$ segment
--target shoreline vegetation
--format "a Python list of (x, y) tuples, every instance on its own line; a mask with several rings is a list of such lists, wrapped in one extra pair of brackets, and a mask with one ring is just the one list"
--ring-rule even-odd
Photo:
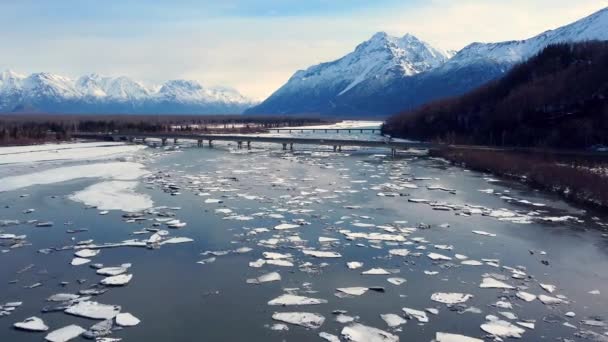
[(481, 172), (486, 172), (498, 176), (519, 181), (533, 188), (558, 194), (568, 201), (600, 208), (608, 208), (608, 158), (557, 154), (548, 152), (526, 152), (491, 150), (472, 149), (464, 147), (446, 147), (431, 150), (429, 154), (433, 157), (443, 158), (455, 165)]
[(24, 145), (67, 141), (71, 139), (71, 134), (75, 132), (107, 133), (112, 132), (179, 132), (190, 133), (223, 134), (231, 133), (235, 134), (256, 133), (266, 132), (268, 129), (280, 127), (294, 127), (334, 123), (335, 121), (330, 119), (284, 116), (253, 116), (231, 115), (65, 115), (43, 114), (0, 114), (0, 146)]
[(461, 96), (438, 100), (417, 108), (394, 115), (385, 122), (381, 130), (392, 137), (435, 142), (446, 146), (432, 151), (432, 155), (475, 170), (522, 181), (534, 188), (557, 193), (567, 200), (607, 208), (608, 204), (608, 151), (608, 127), (608, 42), (590, 41), (579, 43), (550, 45), (534, 57), (514, 67), (503, 76)]

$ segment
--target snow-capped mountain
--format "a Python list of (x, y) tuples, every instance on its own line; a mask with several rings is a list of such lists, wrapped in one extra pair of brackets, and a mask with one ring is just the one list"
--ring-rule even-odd
[(54, 113), (84, 113), (191, 114), (207, 114), (240, 113), (254, 103), (233, 89), (221, 87), (204, 87), (196, 81), (173, 80), (165, 82), (157, 91), (127, 77), (103, 77), (96, 74), (85, 75), (75, 80), (63, 76), (47, 73), (36, 73), (26, 77), (11, 71), (0, 72), (0, 112), (32, 111)]
[(450, 67), (458, 65), (467, 65), (482, 60), (486, 60), (499, 64), (510, 65), (524, 61), (537, 54), (548, 45), (567, 42), (573, 42), (593, 40), (608, 40), (608, 7), (589, 16), (570, 24), (554, 30), (549, 30), (531, 38), (525, 40), (501, 42), (497, 43), (473, 43), (464, 48), (453, 57), (445, 66)]
[(366, 41), (357, 46), (354, 51), (335, 61), (321, 64), (296, 72), (283, 87), (278, 90), (260, 105), (247, 112), (254, 113), (270, 113), (323, 112), (332, 107), (338, 97), (343, 97), (366, 82), (372, 82), (378, 85), (387, 84), (392, 80), (414, 75), (434, 68), (442, 64), (451, 57), (449, 53), (433, 47), (428, 44), (409, 34), (399, 38), (390, 36), (383, 32), (379, 32)]
[(496, 43), (472, 43), (454, 55), (432, 47), (410, 35), (398, 39), (380, 33), (358, 46), (354, 52), (334, 62), (321, 64), (296, 73), (287, 83), (259, 105), (246, 112), (251, 113), (282, 114), (315, 113), (331, 115), (364, 116), (382, 116), (413, 108), (439, 98), (459, 95), (501, 76), (517, 63), (524, 61), (536, 54), (550, 44), (594, 40), (608, 40), (608, 7), (573, 23), (554, 30), (547, 31), (529, 39)]

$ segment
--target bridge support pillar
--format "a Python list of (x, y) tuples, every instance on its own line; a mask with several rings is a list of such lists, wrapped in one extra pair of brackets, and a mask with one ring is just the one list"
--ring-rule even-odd
[(208, 143), (209, 147), (212, 148), (213, 146), (213, 140), (209, 140)]
[(290, 143), (290, 150), (293, 151), (293, 143)]
[(339, 133), (339, 129), (336, 129), (336, 133)]
[(301, 130), (301, 133), (304, 133), (304, 130)]
[(128, 141), (132, 143), (133, 141), (134, 143), (134, 137), (128, 137)]
[(279, 133), (281, 131), (278, 129), (277, 128), (276, 133)]
[(336, 152), (337, 148), (337, 147), (335, 144), (333, 147), (333, 151)]
[(360, 133), (363, 133), (363, 130), (361, 129)]
[(327, 131), (329, 130), (325, 129), (325, 133), (329, 132)]
[(287, 144), (286, 143), (282, 143), (282, 146), (283, 150), (287, 150)]
[(162, 146), (165, 146), (167, 143), (167, 138), (161, 138), (161, 142)]
[(374, 133), (375, 133), (375, 129), (372, 129), (371, 132)]
[(342, 152), (342, 146), (338, 146), (338, 152)]
[(197, 140), (197, 145), (198, 147), (202, 147), (203, 145), (203, 140), (199, 140), (201, 139)]
[(237, 147), (238, 149), (242, 149), (242, 141), (237, 141)]
[(393, 158), (396, 157), (397, 153), (397, 150), (395, 148), (391, 148), (391, 155)]
[(350, 128), (348, 131), (349, 135), (351, 132)]
[(250, 150), (251, 148), (251, 141), (247, 141), (247, 149)]
[(178, 140), (179, 139), (175, 138), (173, 140), (174, 144), (177, 144)]
[(289, 133), (292, 133), (292, 130), (290, 128)]
[(145, 143), (146, 142), (146, 138), (144, 136), (142, 139), (142, 143)]

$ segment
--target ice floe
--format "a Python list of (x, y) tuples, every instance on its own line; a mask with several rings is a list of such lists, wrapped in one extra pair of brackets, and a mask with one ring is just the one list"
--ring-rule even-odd
[(312, 329), (317, 329), (321, 327), (325, 320), (325, 317), (319, 314), (314, 313), (302, 312), (275, 312), (272, 316), (273, 319), (279, 321)]

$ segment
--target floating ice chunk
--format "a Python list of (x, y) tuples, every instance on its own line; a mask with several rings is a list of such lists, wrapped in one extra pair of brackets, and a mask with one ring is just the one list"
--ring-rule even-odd
[(278, 225), (277, 225), (273, 228), (276, 230), (283, 230), (294, 229), (300, 227), (300, 225), (295, 224), (283, 223)]
[(576, 315), (574, 312), (570, 311), (568, 312), (567, 313), (566, 311), (565, 316), (570, 317), (575, 317)]
[(71, 195), (69, 198), (74, 201), (83, 203), (86, 205), (96, 207), (101, 210), (121, 210), (127, 212), (136, 212), (153, 207), (153, 202), (149, 196), (145, 194), (136, 193), (136, 187), (140, 184), (136, 181), (107, 181), (92, 185)]
[(132, 274), (121, 274), (119, 275), (107, 277), (101, 280), (101, 284), (111, 286), (123, 286), (128, 284), (131, 280), (133, 276)]
[(95, 339), (99, 337), (107, 336), (107, 335), (111, 334), (113, 325), (113, 321), (110, 319), (108, 319), (95, 324), (88, 329), (82, 336), (88, 339)]
[(123, 327), (130, 327), (138, 325), (140, 322), (140, 320), (131, 314), (129, 313), (118, 313), (120, 314), (116, 315), (115, 320), (117, 325)]
[(75, 256), (79, 258), (90, 258), (96, 256), (100, 253), (100, 250), (84, 249), (83, 249), (76, 252), (75, 251)]
[(397, 277), (391, 277), (393, 278), (389, 278), (386, 280), (390, 283), (398, 286), (405, 283), (406, 281), (406, 279)]
[(291, 267), (295, 265), (290, 261), (286, 260), (267, 260), (266, 259), (265, 264), (277, 266), (286, 267)]
[(91, 260), (91, 259), (78, 258), (74, 258), (70, 263), (70, 265), (74, 266), (78, 266), (86, 264), (92, 261)]
[(565, 301), (559, 298), (549, 296), (545, 295), (539, 295), (538, 298), (543, 304), (550, 305), (554, 305), (564, 303)]
[(338, 336), (324, 332), (320, 332), (319, 335), (321, 338), (329, 342), (340, 342), (340, 340)]
[(483, 231), (475, 230), (473, 231), (471, 231), (475, 234), (486, 236), (492, 237), (496, 237), (498, 235), (491, 233)]
[(59, 293), (51, 296), (47, 298), (47, 301), (54, 302), (60, 302), (71, 301), (79, 298), (80, 296), (75, 294), (63, 293)]
[(323, 316), (315, 313), (301, 312), (275, 312), (272, 316), (273, 319), (279, 321), (287, 323), (301, 326), (312, 329), (317, 329), (324, 323), (325, 319)]
[(288, 294), (284, 294), (268, 302), (268, 305), (280, 305), (284, 306), (299, 305), (311, 305), (326, 304), (327, 300), (323, 299), (313, 298), (295, 295)]
[(93, 319), (98, 319), (105, 320), (113, 318), (121, 312), (121, 307), (116, 305), (110, 305), (102, 304), (92, 301), (81, 301), (69, 307), (65, 311), (66, 313), (82, 317)]
[(382, 268), (373, 268), (371, 269), (370, 269), (361, 273), (363, 275), (387, 275), (392, 274), (386, 270)]
[(351, 316), (346, 315), (342, 313), (341, 313), (337, 315), (335, 319), (337, 323), (345, 324), (349, 323), (354, 322), (356, 318)]
[(600, 293), (600, 291), (596, 289), (597, 290), (592, 290), (587, 293), (594, 295), (599, 295)]
[(355, 323), (342, 329), (341, 334), (345, 340), (349, 341), (358, 342), (399, 342), (399, 337), (382, 330), (376, 328), (363, 325), (358, 323)]
[(441, 254), (435, 253), (430, 253), (427, 255), (430, 259), (435, 260), (444, 260), (449, 261), (447, 260), (452, 260), (452, 258)]
[(215, 262), (217, 258), (215, 257), (211, 257), (209, 258), (208, 258), (201, 260), (196, 263), (204, 265), (206, 264), (209, 264)]
[(406, 249), (393, 249), (389, 250), (389, 252), (390, 255), (401, 256), (405, 257), (406, 256), (410, 253), (410, 251)]
[(58, 329), (48, 334), (45, 339), (50, 342), (66, 342), (75, 338), (83, 334), (86, 330), (81, 327), (77, 325), (70, 325), (65, 327)]
[(438, 342), (483, 342), (483, 340), (481, 339), (470, 337), (464, 335), (447, 333), (437, 332), (436, 333), (435, 341)]
[(393, 328), (404, 324), (408, 322), (401, 316), (394, 314), (390, 313), (388, 314), (382, 314), (380, 315), (381, 317), (386, 323), (389, 327)]
[(531, 330), (535, 329), (535, 323), (531, 322), (525, 322), (517, 321), (519, 322), (515, 322), (519, 325)]
[(276, 331), (288, 331), (289, 329), (289, 328), (286, 324), (278, 323), (277, 324), (273, 324), (270, 328), (271, 330)]
[(429, 319), (426, 313), (426, 312), (419, 310), (403, 307), (402, 309), (406, 315), (406, 316), (417, 319), (420, 323), (425, 323), (429, 322)]
[(279, 273), (277, 272), (270, 272), (272, 273), (268, 273), (256, 278), (247, 280), (248, 283), (257, 284), (265, 283), (267, 282), (280, 281), (281, 277)]
[(448, 293), (436, 292), (438, 293), (433, 293), (431, 296), (431, 300), (441, 303), (448, 304), (454, 304), (463, 303), (467, 301), (469, 299), (473, 297), (474, 296), (470, 294), (458, 293)]
[(347, 262), (347, 267), (350, 269), (357, 269), (363, 267), (363, 263), (354, 261), (352, 262)]
[(506, 318), (512, 320), (516, 320), (517, 318), (517, 317), (514, 313), (510, 312), (499, 312), (499, 314), (500, 314)]
[(36, 332), (40, 332), (47, 331), (49, 328), (44, 322), (43, 320), (37, 317), (33, 316), (28, 318), (21, 322), (14, 323), (14, 327), (18, 329)]
[(100, 275), (109, 276), (114, 276), (122, 274), (127, 272), (129, 268), (120, 266), (118, 267), (105, 267), (97, 270), (96, 273)]
[(324, 243), (333, 242), (339, 241), (339, 239), (326, 237), (319, 237), (318, 240), (320, 243)]
[(537, 298), (536, 295), (526, 292), (522, 291), (518, 291), (516, 294), (517, 297), (527, 302), (529, 302), (533, 301)]
[(339, 253), (331, 251), (326, 251), (306, 250), (301, 251), (306, 255), (309, 255), (318, 258), (339, 258), (343, 256)]
[(214, 204), (223, 203), (223, 201), (219, 199), (215, 199), (209, 198), (204, 201), (205, 204)]
[(480, 266), (484, 265), (483, 263), (477, 260), (471, 259), (467, 259), (469, 260), (465, 260), (461, 261), (462, 266), (463, 265), (476, 266)]
[(490, 288), (509, 289), (514, 289), (514, 287), (501, 281), (495, 279), (491, 277), (487, 277), (483, 278), (482, 283), (478, 286), (481, 288)]
[(263, 252), (263, 257), (266, 259), (270, 259), (274, 260), (281, 259), (288, 259), (292, 257), (292, 255), (290, 254), (284, 254), (272, 252)]
[(194, 240), (190, 238), (184, 237), (175, 237), (162, 241), (159, 243), (160, 245), (169, 244), (176, 244), (193, 242)]
[(353, 296), (359, 296), (364, 294), (370, 289), (366, 287), (348, 287), (346, 288), (337, 288), (336, 290), (342, 293)]
[(549, 293), (553, 293), (557, 289), (555, 285), (539, 283), (540, 287), (542, 288)]
[(507, 321), (496, 319), (485, 323), (480, 326), (482, 330), (494, 336), (504, 338), (512, 337), (517, 338), (521, 338), (525, 330), (514, 325)]

